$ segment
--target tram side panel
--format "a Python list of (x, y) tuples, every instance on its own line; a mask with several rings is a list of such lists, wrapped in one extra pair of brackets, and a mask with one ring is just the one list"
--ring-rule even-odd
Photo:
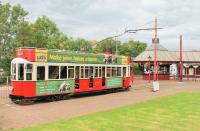
[(131, 86), (131, 81), (130, 77), (124, 77), (123, 82), (123, 87), (128, 88)]
[(102, 88), (102, 78), (95, 78), (93, 82), (93, 88), (96, 90), (101, 90)]
[(31, 97), (35, 97), (36, 95), (36, 82), (26, 81), (28, 82), (18, 81), (12, 81), (12, 84), (11, 82), (13, 89), (11, 94), (15, 96)]

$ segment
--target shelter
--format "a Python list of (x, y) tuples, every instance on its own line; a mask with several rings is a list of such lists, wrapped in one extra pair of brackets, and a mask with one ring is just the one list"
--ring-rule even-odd
[[(180, 55), (180, 51), (170, 51), (166, 49), (166, 48), (159, 44), (157, 44), (157, 61), (159, 66), (158, 73), (158, 79), (161, 80), (169, 80), (172, 75), (174, 79), (175, 78), (179, 77), (179, 69)], [(196, 81), (196, 78), (200, 78), (200, 51), (184, 51), (182, 52), (183, 70), (183, 77), (188, 79), (190, 78), (194, 78)], [(140, 54), (134, 59), (134, 62), (139, 64), (139, 65), (143, 67), (143, 78), (145, 79), (149, 79), (149, 72), (151, 74), (150, 77), (152, 79), (153, 79), (154, 51), (154, 46), (153, 44), (148, 47), (147, 47), (145, 51), (144, 51)]]

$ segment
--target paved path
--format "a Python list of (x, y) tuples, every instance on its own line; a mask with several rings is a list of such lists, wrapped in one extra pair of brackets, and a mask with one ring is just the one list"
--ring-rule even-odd
[(24, 106), (17, 105), (12, 103), (8, 100), (4, 99), (5, 100), (0, 100), (0, 130), (8, 129), (13, 128), (17, 128), (26, 127), (38, 124), (44, 123), (61, 119), (79, 116), (86, 114), (105, 110), (123, 106), (134, 103), (142, 102), (143, 101), (157, 97), (172, 94), (179, 92), (184, 92), (188, 91), (195, 92), (200, 92), (199, 82), (182, 82), (182, 83), (170, 81), (164, 81), (160, 83), (160, 91), (156, 92), (153, 92), (150, 90), (151, 84), (142, 83), (138, 85), (134, 85), (130, 91), (106, 94), (96, 95), (84, 97), (80, 97), (72, 98), (68, 100), (53, 102), (41, 103), (37, 103), (32, 105)]

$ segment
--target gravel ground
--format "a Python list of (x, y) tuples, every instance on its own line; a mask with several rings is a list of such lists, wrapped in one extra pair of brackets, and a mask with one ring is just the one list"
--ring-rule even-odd
[(8, 99), (0, 99), (0, 130), (3, 130), (15, 128), (19, 128), (31, 126), (61, 119), (74, 117), (84, 115), (90, 113), (106, 110), (127, 105), (131, 104), (145, 101), (156, 97), (163, 96), (180, 92), (200, 92), (199, 82), (195, 82), (189, 81), (185, 82), (169, 81), (164, 81), (160, 82), (160, 90), (157, 92), (152, 92), (150, 88), (153, 85), (144, 81), (133, 85), (130, 91), (126, 91), (114, 93), (104, 94), (97, 94), (74, 97), (70, 99), (61, 101), (53, 102), (39, 102), (32, 105), (28, 105), (24, 106), (14, 104)]

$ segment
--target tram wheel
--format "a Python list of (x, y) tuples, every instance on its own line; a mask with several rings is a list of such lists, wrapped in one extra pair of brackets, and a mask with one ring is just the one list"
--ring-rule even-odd
[(50, 96), (49, 101), (54, 102), (56, 100), (55, 96)]

